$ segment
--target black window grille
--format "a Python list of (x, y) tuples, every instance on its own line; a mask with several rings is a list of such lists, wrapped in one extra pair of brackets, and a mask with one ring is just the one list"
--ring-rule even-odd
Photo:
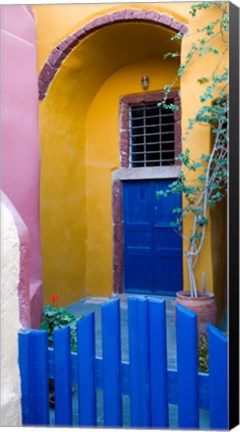
[[(172, 110), (166, 107), (158, 106), (158, 102), (134, 104), (129, 107), (129, 120), (130, 146), (129, 161), (131, 167), (144, 167), (159, 166), (174, 165), (175, 153), (174, 149), (175, 145), (174, 134), (174, 114)], [(173, 99), (168, 101), (167, 103), (174, 103)]]

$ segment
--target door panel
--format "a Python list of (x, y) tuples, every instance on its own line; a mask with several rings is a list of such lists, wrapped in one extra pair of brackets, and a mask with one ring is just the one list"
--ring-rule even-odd
[(168, 198), (162, 197), (158, 200), (156, 197), (156, 191), (166, 189), (173, 180), (169, 180), (127, 181), (123, 183), (124, 247), (124, 292), (153, 293), (158, 294), (163, 293), (171, 295), (182, 289), (182, 242), (181, 238), (169, 225), (174, 218), (172, 211), (175, 207), (181, 207), (181, 197), (178, 195), (170, 195)]
[(143, 286), (148, 289), (153, 286), (152, 258), (151, 256), (145, 256), (138, 251), (138, 254), (133, 255), (129, 254), (127, 258), (128, 264), (124, 269), (124, 278), (129, 288), (124, 290), (127, 292), (139, 292), (139, 293), (143, 292)]

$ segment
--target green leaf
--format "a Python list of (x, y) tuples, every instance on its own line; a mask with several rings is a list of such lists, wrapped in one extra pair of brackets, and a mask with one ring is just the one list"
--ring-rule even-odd
[(172, 38), (171, 36), (171, 41), (180, 42), (181, 40), (184, 36), (181, 32), (176, 33)]
[(167, 95), (171, 90), (171, 85), (165, 85), (164, 87), (164, 91)]
[(42, 322), (40, 325), (40, 329), (43, 330), (47, 330), (48, 332), (49, 328), (49, 324), (46, 322)]
[(169, 57), (176, 58), (174, 57), (179, 57), (180, 55), (180, 53), (179, 52), (171, 53), (170, 52), (165, 54), (164, 55), (164, 60), (168, 58)]
[(158, 200), (161, 196), (166, 197), (169, 195), (164, 191), (160, 190), (162, 191), (157, 191), (156, 193), (156, 197)]
[(184, 70), (186, 69), (186, 65), (183, 64), (183, 65), (179, 67), (177, 74), (179, 77), (183, 76)]
[(209, 220), (207, 219), (209, 218), (204, 217), (203, 215), (202, 217), (198, 218), (198, 222), (201, 227), (202, 227), (207, 224)]
[(173, 228), (177, 228), (179, 224), (179, 222), (170, 222), (169, 226)]
[(182, 208), (174, 208), (172, 211), (172, 213), (176, 214), (175, 213), (181, 214), (182, 212)]
[(165, 110), (177, 111), (179, 110), (179, 106), (172, 103), (166, 103), (168, 104), (164, 104), (163, 107)]
[(165, 53), (164, 56), (164, 60), (168, 58), (171, 54), (172, 53)]
[(198, 178), (199, 181), (203, 183), (205, 183), (206, 179), (206, 175), (205, 177), (202, 173)]
[(202, 84), (210, 81), (209, 80), (209, 79), (205, 77), (202, 77), (197, 80), (200, 84)]

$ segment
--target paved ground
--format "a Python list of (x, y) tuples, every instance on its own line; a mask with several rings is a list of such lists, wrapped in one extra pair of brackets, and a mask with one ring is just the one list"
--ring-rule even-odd
[[(133, 295), (121, 294), (122, 295), (114, 295), (111, 297), (87, 297), (74, 304), (70, 305), (66, 309), (76, 316), (85, 315), (95, 311), (96, 333), (96, 355), (100, 358), (102, 354), (101, 339), (101, 305), (113, 300), (120, 298), (121, 324), (121, 334), (122, 356), (122, 361), (128, 361), (128, 327), (127, 304), (128, 298)], [(169, 368), (176, 368), (176, 352), (175, 329), (173, 313), (174, 315), (174, 309), (175, 297), (167, 297), (162, 296), (158, 298), (164, 298), (166, 302), (167, 336), (168, 367)], [(137, 296), (135, 294), (134, 297), (144, 297), (142, 296)], [(156, 299), (158, 296), (154, 296)]]

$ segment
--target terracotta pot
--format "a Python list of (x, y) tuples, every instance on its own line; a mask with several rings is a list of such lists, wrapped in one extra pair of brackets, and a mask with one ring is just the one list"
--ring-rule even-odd
[(217, 324), (217, 309), (215, 301), (214, 294), (209, 292), (204, 295), (203, 297), (201, 293), (198, 293), (198, 297), (190, 297), (190, 291), (180, 291), (176, 293), (176, 304), (179, 304), (189, 309), (197, 314), (197, 325), (199, 334), (207, 334), (207, 324), (210, 323), (216, 326)]

